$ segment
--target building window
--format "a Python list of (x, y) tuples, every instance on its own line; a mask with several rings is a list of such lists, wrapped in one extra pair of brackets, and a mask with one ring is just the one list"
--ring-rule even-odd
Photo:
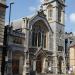
[(46, 47), (47, 43), (47, 40), (48, 30), (44, 23), (42, 22), (44, 21), (39, 21), (39, 22), (33, 25), (32, 30), (32, 38), (30, 39), (32, 39), (31, 43), (32, 41), (31, 45), (34, 47), (39, 47), (46, 48), (47, 46)]
[(18, 44), (22, 44), (22, 38), (16, 37), (13, 38), (13, 43)]
[(51, 18), (52, 18), (52, 15), (53, 11), (54, 10), (50, 9), (48, 11), (48, 17)]
[(43, 47), (46, 48), (46, 34), (44, 34), (43, 37)]
[(32, 46), (37, 46), (37, 33), (33, 32), (32, 35)]
[(53, 12), (53, 6), (51, 4), (47, 6), (48, 11), (47, 9), (48, 14), (47, 12), (48, 18), (48, 20), (52, 20)]
[(62, 8), (59, 4), (58, 9), (58, 22), (61, 22), (61, 16)]
[(36, 32), (38, 33), (34, 32), (32, 34), (32, 46), (38, 47), (42, 46), (42, 47), (46, 48), (46, 34), (45, 34), (41, 32)]
[(38, 47), (42, 45), (42, 33), (39, 32), (37, 38), (38, 36)]

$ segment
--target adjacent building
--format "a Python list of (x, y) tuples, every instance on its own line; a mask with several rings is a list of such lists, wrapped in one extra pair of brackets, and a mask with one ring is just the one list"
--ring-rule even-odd
[(69, 52), (71, 43), (74, 41), (74, 36), (72, 32), (69, 33), (65, 32), (65, 53), (66, 65), (66, 70), (68, 74), (68, 72), (70, 67), (69, 60)]
[(71, 43), (69, 53), (69, 64), (70, 66), (69, 71), (70, 73), (74, 73), (75, 75), (75, 40)]
[(7, 6), (6, 5), (6, 0), (0, 0), (0, 75), (1, 73), (1, 67), (2, 57), (3, 45), (4, 34), (4, 30), (5, 20), (5, 11)]
[(5, 57), (5, 61), (4, 66), (5, 64), (5, 70), (4, 68), (5, 75), (9, 75), (13, 74), (13, 75), (17, 74), (22, 75), (23, 63), (24, 56), (25, 54), (24, 49), (25, 51), (25, 43), (24, 45), (25, 39), (25, 34), (16, 30), (13, 30), (13, 27), (8, 25), (6, 27), (5, 25), (5, 29), (4, 33), (5, 31), (4, 36), (5, 36), (4, 40), (5, 50), (6, 56)]
[(75, 63), (75, 55), (74, 57), (75, 53), (75, 36), (72, 32), (68, 33), (66, 31), (65, 36), (65, 53), (66, 63), (66, 67), (67, 73), (74, 73), (75, 71), (74, 65)]

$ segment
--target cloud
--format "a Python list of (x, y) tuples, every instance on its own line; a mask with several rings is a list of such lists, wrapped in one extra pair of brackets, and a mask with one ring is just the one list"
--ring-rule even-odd
[(41, 4), (44, 0), (39, 0)]
[(75, 13), (71, 13), (73, 14), (70, 14), (70, 21), (73, 23), (75, 23)]
[(36, 11), (37, 11), (41, 8), (40, 7), (44, 0), (38, 0), (39, 3), (36, 7), (32, 6), (29, 7), (29, 11), (33, 13)]
[(29, 10), (32, 12), (33, 12), (37, 9), (36, 8), (32, 6), (28, 8), (30, 9)]
[(29, 7), (29, 11), (33, 13), (41, 9), (40, 8), (41, 5), (40, 4), (36, 6), (37, 7), (31, 6)]

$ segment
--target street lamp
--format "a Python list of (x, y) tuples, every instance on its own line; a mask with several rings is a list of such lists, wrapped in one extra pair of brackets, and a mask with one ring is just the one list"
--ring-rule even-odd
[(13, 2), (10, 3), (9, 14), (9, 24), (10, 26), (11, 16), (11, 6), (15, 3)]
[[(7, 38), (6, 37), (8, 37), (6, 36), (7, 35), (7, 32), (4, 34), (4, 47), (3, 47), (3, 52), (2, 52), (2, 65), (1, 65), (1, 75), (4, 75), (4, 72), (5, 72), (5, 65), (6, 65), (6, 62), (5, 62), (6, 61), (6, 55), (7, 55), (7, 46), (9, 46), (7, 45)], [(10, 3), (10, 9), (9, 9), (9, 25), (10, 25), (10, 19), (11, 19), (11, 5), (15, 3), (12, 2)], [(4, 31), (5, 32), (5, 31)], [(5, 39), (6, 38), (6, 39)]]

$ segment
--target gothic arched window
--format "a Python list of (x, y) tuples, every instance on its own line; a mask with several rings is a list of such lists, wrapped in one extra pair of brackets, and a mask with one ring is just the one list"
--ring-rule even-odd
[(50, 5), (46, 8), (48, 8), (48, 19), (50, 19), (51, 21), (53, 14), (53, 9), (52, 5)]
[(58, 22), (61, 22), (61, 16), (62, 8), (59, 4), (58, 9)]
[(49, 8), (48, 13), (49, 18), (52, 18), (52, 15), (53, 11), (54, 10), (50, 9)]
[[(42, 25), (35, 25), (34, 27), (33, 25), (32, 38), (32, 46), (38, 47), (43, 46), (41, 47), (46, 48), (46, 44), (47, 43), (46, 39), (47, 41), (46, 37), (46, 33), (45, 30), (47, 29), (43, 29)], [(45, 27), (44, 26), (44, 28), (45, 28)]]

